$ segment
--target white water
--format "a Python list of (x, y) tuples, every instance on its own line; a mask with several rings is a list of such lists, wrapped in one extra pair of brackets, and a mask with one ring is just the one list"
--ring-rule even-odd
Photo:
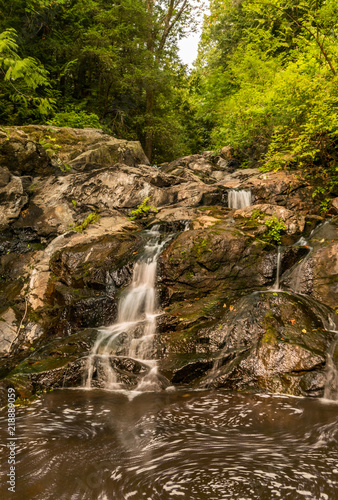
[[(323, 324), (324, 328), (336, 334), (335, 338), (328, 351), (326, 357), (324, 395), (324, 400), (334, 401), (338, 401), (338, 370), (334, 360), (334, 355), (338, 340), (338, 333), (336, 324), (332, 317), (325, 311), (321, 311), (322, 305), (314, 299), (305, 294), (302, 293), (302, 288), (306, 266), (307, 263), (313, 252), (313, 248), (303, 236), (295, 244), (295, 246), (303, 246), (309, 249), (309, 251), (305, 257), (299, 262), (290, 285), (293, 291), (309, 301), (310, 307), (314, 308), (314, 302), (317, 307), (315, 309)], [(328, 221), (326, 221), (313, 229), (309, 237), (310, 240)], [(277, 268), (278, 290), (279, 288), (279, 271)]]
[(273, 291), (279, 291), (280, 289), (280, 281), (281, 263), (281, 246), (278, 246), (277, 257), (277, 265), (276, 280), (272, 288)]
[(93, 384), (93, 374), (96, 369), (97, 376), (104, 384), (104, 388), (113, 390), (123, 388), (123, 384), (119, 383), (112, 358), (131, 359), (141, 362), (147, 369), (136, 390), (158, 390), (159, 386), (156, 361), (154, 357), (154, 339), (156, 332), (156, 313), (157, 305), (155, 289), (157, 262), (160, 253), (168, 239), (164, 239), (160, 243), (160, 234), (157, 226), (147, 232), (148, 239), (141, 259), (135, 264), (133, 273), (132, 282), (119, 303), (117, 322), (108, 328), (102, 328), (89, 356), (87, 363), (85, 386), (90, 389)]
[(228, 206), (229, 208), (238, 209), (250, 206), (252, 205), (252, 195), (250, 190), (229, 190), (228, 197)]

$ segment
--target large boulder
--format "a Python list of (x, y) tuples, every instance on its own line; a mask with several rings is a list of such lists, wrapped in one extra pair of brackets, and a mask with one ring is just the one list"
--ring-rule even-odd
[(49, 157), (42, 145), (33, 141), (29, 140), (14, 138), (10, 137), (5, 140), (0, 141), (0, 166), (8, 168), (13, 173), (16, 175), (29, 175), (33, 176), (46, 175), (53, 175), (56, 171), (52, 165)]
[(149, 161), (146, 156), (139, 142), (137, 141), (129, 141), (120, 139), (110, 138), (111, 140), (95, 144), (69, 162), (71, 167), (76, 170), (91, 170), (95, 165), (100, 167), (105, 166), (109, 166), (119, 162), (133, 167), (139, 164), (149, 165)]
[(0, 138), (0, 165), (6, 166), (18, 175), (28, 174), (33, 176), (59, 174), (57, 175), (67, 174), (71, 167), (77, 170), (89, 169), (111, 165), (118, 162), (133, 166), (140, 164), (150, 164), (139, 142), (120, 139), (115, 138), (99, 129), (77, 129), (66, 127), (60, 127), (36, 125), (30, 125), (21, 127), (6, 127), (3, 134)]
[(336, 333), (330, 330), (331, 310), (316, 302), (287, 292), (265, 292), (252, 294), (241, 299), (230, 312), (230, 309), (217, 324), (203, 334), (209, 336), (211, 344), (219, 350), (214, 368), (205, 379), (205, 383), (214, 387), (224, 387), (236, 390), (246, 389), (255, 390), (265, 390), (301, 396), (323, 396), (326, 382), (326, 366), (328, 361), (327, 354), (335, 340)]
[(16, 176), (12, 176), (7, 168), (8, 167), (0, 167), (0, 231), (3, 231), (12, 222), (19, 217), (22, 209), (28, 201), (28, 196), (25, 190), (24, 183), (24, 179)]
[(305, 293), (310, 295), (334, 309), (337, 309), (338, 301), (338, 220), (335, 219), (330, 222), (327, 221), (319, 226), (312, 234), (307, 241), (301, 242), (308, 253), (300, 259), (289, 271), (284, 274), (282, 281), (283, 286), (300, 293)]

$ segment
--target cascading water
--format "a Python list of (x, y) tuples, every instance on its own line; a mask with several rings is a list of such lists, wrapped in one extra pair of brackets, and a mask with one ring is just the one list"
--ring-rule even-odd
[(330, 348), (327, 354), (326, 371), (326, 381), (324, 389), (324, 399), (338, 401), (338, 371), (336, 365), (334, 361), (334, 355), (338, 342), (338, 331), (335, 329), (336, 335), (335, 339)]
[(234, 190), (229, 190), (228, 195), (228, 206), (229, 208), (238, 209), (250, 206), (252, 205), (252, 195), (250, 190), (236, 190), (232, 189)]
[(281, 262), (281, 246), (278, 246), (277, 257), (277, 267), (276, 276), (276, 280), (272, 288), (272, 290), (276, 291), (280, 290), (280, 280)]
[(132, 282), (119, 303), (117, 322), (108, 328), (102, 328), (88, 358), (86, 374), (85, 387), (89, 388), (93, 386), (94, 373), (103, 383), (105, 388), (113, 390), (123, 388), (123, 382), (118, 379), (116, 371), (116, 362), (132, 360), (140, 364), (138, 369), (145, 372), (135, 390), (156, 390), (160, 388), (159, 378), (157, 372), (157, 363), (155, 358), (154, 340), (156, 332), (156, 310), (157, 306), (155, 288), (156, 273), (158, 256), (166, 243), (170, 238), (166, 237), (162, 239), (157, 225), (151, 230), (146, 232), (148, 238), (141, 259), (135, 264), (133, 273)]
[[(294, 293), (300, 295), (303, 299), (307, 301), (311, 309), (316, 310), (317, 314), (320, 318), (325, 329), (335, 334), (335, 338), (328, 351), (325, 370), (326, 374), (326, 380), (324, 388), (324, 399), (338, 401), (338, 371), (334, 360), (334, 356), (338, 341), (338, 336), (337, 325), (331, 316), (327, 314), (327, 310), (321, 304), (311, 297), (302, 292), (305, 269), (309, 259), (312, 255), (313, 247), (309, 245), (309, 241), (302, 236), (295, 244), (295, 246), (301, 246), (305, 247), (309, 250), (307, 254), (298, 264), (294, 272), (290, 283), (290, 287)], [(275, 291), (280, 291), (280, 278), (281, 256), (281, 247), (278, 247), (277, 260), (277, 274), (275, 283), (271, 289)], [(324, 226), (329, 222), (327, 220), (312, 230), (309, 240)]]

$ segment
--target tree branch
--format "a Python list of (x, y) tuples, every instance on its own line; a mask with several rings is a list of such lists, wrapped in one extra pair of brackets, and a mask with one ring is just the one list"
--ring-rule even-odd
[[(294, 18), (292, 15), (287, 12), (282, 8), (270, 3), (262, 2), (256, 2), (259, 4), (275, 8), (287, 15), (298, 27), (306, 30), (311, 36), (315, 41), (319, 47), (321, 52), (329, 66), (334, 76), (336, 76), (336, 72), (335, 68), (334, 68), (331, 60), (327, 54), (323, 46), (323, 43), (320, 42), (319, 37), (320, 36), (316, 37), (316, 36), (308, 27), (298, 21), (298, 19)], [(318, 24), (316, 24), (316, 27), (318, 31), (319, 29)]]

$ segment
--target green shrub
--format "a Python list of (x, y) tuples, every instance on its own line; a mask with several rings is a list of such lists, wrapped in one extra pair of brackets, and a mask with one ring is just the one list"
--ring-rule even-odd
[(277, 219), (277, 217), (272, 217), (272, 218), (265, 221), (265, 224), (268, 229), (268, 231), (263, 237), (263, 239), (269, 243), (280, 245), (281, 241), (281, 235), (285, 232), (286, 228), (285, 224), (284, 222)]
[(142, 202), (136, 210), (132, 210), (129, 214), (128, 220), (137, 220), (146, 217), (151, 213), (158, 213), (158, 211), (156, 207), (149, 205), (148, 206), (149, 196), (142, 201)]
[(69, 229), (82, 233), (87, 227), (89, 224), (92, 224), (99, 221), (100, 219), (100, 217), (96, 211), (91, 213), (83, 220), (83, 222), (78, 225), (71, 226)]
[(56, 113), (52, 119), (48, 123), (48, 125), (62, 127), (83, 128), (87, 127), (92, 128), (102, 128), (100, 123), (99, 118), (96, 114), (92, 113), (88, 113), (82, 110), (80, 111), (76, 111), (64, 112)]

